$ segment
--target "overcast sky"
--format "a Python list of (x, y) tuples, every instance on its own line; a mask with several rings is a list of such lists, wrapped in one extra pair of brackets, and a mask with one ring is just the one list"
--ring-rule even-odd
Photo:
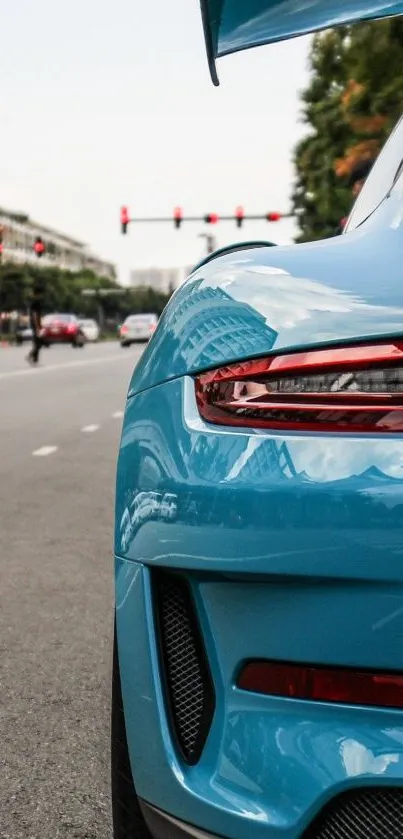
[[(170, 226), (132, 226), (127, 237), (119, 235), (119, 206), (125, 202), (133, 215), (170, 214), (176, 204), (189, 213), (232, 212), (238, 203), (251, 213), (287, 209), (292, 181), (292, 149), (303, 128), (298, 121), (300, 106), (298, 94), (307, 82), (308, 38), (242, 53), (219, 61), (220, 89), (211, 86), (206, 63), (198, 0), (113, 0), (71, 0), (62, 4), (49, 0), (23, 0), (5, 4), (1, 12), (0, 183), (0, 206), (23, 210), (42, 222), (84, 239), (94, 250), (117, 263), (121, 280), (125, 282), (129, 267), (190, 265), (199, 259), (205, 244), (196, 236), (207, 228), (192, 224), (177, 232)], [(277, 225), (247, 224), (241, 232), (227, 222), (215, 228), (219, 245), (246, 238), (271, 238), (280, 243), (292, 240), (293, 224), (285, 221)]]

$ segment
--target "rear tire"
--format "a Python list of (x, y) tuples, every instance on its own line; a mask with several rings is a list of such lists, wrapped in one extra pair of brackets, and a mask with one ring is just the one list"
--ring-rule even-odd
[(122, 348), (128, 348), (130, 346), (130, 342), (121, 342), (121, 344), (120, 344)]
[(121, 686), (115, 620), (113, 656), (112, 691), (111, 732), (111, 779), (112, 801), (113, 835), (114, 839), (153, 839), (142, 815), (135, 789), (130, 764), (127, 741)]

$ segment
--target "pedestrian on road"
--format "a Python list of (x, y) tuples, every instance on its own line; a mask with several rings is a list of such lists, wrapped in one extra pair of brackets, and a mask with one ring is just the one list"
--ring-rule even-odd
[(33, 294), (29, 309), (30, 323), (33, 335), (33, 339), (32, 348), (27, 357), (27, 361), (32, 365), (37, 365), (39, 360), (39, 354), (43, 344), (41, 335), (42, 325), (43, 287), (39, 284), (34, 284)]

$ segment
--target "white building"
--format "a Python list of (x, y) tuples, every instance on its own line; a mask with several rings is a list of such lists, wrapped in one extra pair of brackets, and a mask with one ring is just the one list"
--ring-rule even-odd
[[(3, 260), (19, 264), (34, 263), (46, 267), (56, 266), (61, 269), (70, 271), (91, 270), (100, 276), (112, 279), (116, 276), (114, 264), (106, 261), (92, 254), (84, 243), (61, 232), (33, 221), (28, 215), (6, 210), (0, 207), (0, 230), (2, 230)], [(42, 237), (46, 250), (39, 260), (32, 247), (37, 237)]]
[(131, 287), (152, 287), (154, 290), (166, 293), (174, 290), (179, 287), (186, 277), (190, 272), (191, 268), (151, 268), (134, 269), (130, 273), (129, 283)]

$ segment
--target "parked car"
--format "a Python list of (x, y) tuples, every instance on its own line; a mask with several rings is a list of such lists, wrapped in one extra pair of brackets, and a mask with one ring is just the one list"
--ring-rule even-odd
[[(222, 252), (195, 269), (170, 300), (154, 336), (137, 365), (129, 387), (118, 460), (115, 527), (116, 595), (112, 709), (112, 784), (114, 838), (287, 839), (401, 839), (403, 820), (403, 292), (403, 124), (401, 120), (374, 166), (356, 202), (342, 236), (320, 242)], [(259, 0), (252, 2), (201, 0), (212, 76), (217, 55), (335, 25), (403, 10), (403, 2), (348, 0), (330, 3)], [(168, 492), (175, 498), (175, 516), (166, 518), (158, 506), (134, 528), (130, 519), (131, 503), (142, 493)]]
[(16, 328), (15, 337), (15, 342), (17, 346), (21, 346), (24, 342), (31, 342), (33, 338), (33, 333), (31, 327), (27, 326), (20, 326)]
[(98, 342), (100, 335), (100, 329), (97, 323), (94, 319), (79, 319), (79, 325), (81, 330), (84, 335), (87, 342)]
[(53, 344), (67, 343), (74, 347), (82, 348), (85, 344), (86, 340), (83, 332), (76, 316), (71, 314), (48, 314), (42, 320), (42, 337), (44, 342), (49, 346)]
[(129, 315), (120, 327), (119, 333), (120, 341), (122, 347), (127, 347), (136, 342), (145, 342), (149, 340), (154, 332), (158, 322), (158, 317), (154, 314)]

